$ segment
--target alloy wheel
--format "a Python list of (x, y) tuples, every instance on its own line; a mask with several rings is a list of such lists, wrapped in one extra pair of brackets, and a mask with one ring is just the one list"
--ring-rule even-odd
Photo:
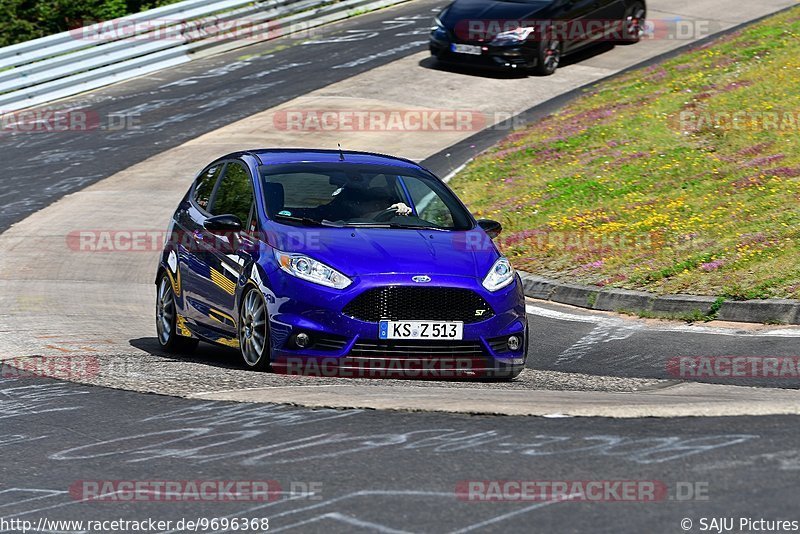
[(268, 353), (267, 314), (266, 305), (261, 292), (252, 288), (245, 296), (242, 306), (239, 323), (239, 337), (241, 352), (245, 362), (250, 368), (265, 367), (269, 360)]
[(640, 5), (636, 5), (632, 9), (625, 22), (626, 39), (634, 42), (639, 41), (644, 34), (645, 28), (645, 21), (646, 11), (644, 7)]
[(559, 66), (561, 57), (560, 42), (556, 40), (553, 40), (548, 43), (545, 53), (544, 61), (546, 70), (549, 72), (554, 72)]
[(169, 281), (165, 275), (161, 280), (159, 285), (156, 309), (157, 331), (160, 342), (162, 346), (168, 345), (174, 333), (175, 311), (175, 298), (173, 290)]

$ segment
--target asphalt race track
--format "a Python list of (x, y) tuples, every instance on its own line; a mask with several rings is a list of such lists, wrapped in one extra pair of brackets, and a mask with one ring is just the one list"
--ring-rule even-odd
[[(311, 45), (305, 36), (293, 36), (240, 49), (60, 102), (47, 107), (54, 109), (89, 109), (98, 116), (103, 128), (75, 135), (42, 134), (10, 136), (0, 140), (4, 161), (15, 162), (15, 177), (0, 184), (0, 197), (4, 205), (0, 220), (0, 230), (69, 193), (83, 188), (160, 152), (257, 112), (425, 48), (431, 20), (443, 2), (423, 0), (318, 29)], [(387, 52), (358, 65), (335, 67), (363, 54), (365, 40), (374, 41), (375, 51)], [(124, 128), (126, 121), (121, 117), (134, 117), (136, 129)]]
[[(446, 2), (416, 0), (326, 27), (307, 39), (290, 37), (245, 48), (52, 104), (53, 109), (88, 109), (105, 123), (125, 126), (78, 133), (2, 134), (0, 144), (8, 175), (0, 184), (0, 359), (6, 360), (0, 385), (0, 451), (4, 459), (0, 481), (0, 531), (20, 532), (2, 521), (149, 519), (174, 521), (161, 532), (183, 532), (173, 522), (214, 517), (269, 518), (269, 531), (328, 532), (682, 532), (688, 518), (698, 531), (701, 518), (797, 519), (793, 496), (800, 464), (796, 415), (800, 410), (797, 380), (748, 378), (683, 381), (669, 371), (676, 357), (751, 356), (797, 356), (799, 328), (740, 324), (689, 325), (624, 317), (529, 301), (530, 367), (513, 383), (322, 379), (251, 373), (238, 368), (236, 351), (202, 345), (192, 356), (177, 357), (159, 352), (151, 319), (155, 251), (92, 254), (70, 249), (68, 235), (79, 230), (160, 230), (198, 169), (209, 159), (234, 149), (269, 145), (344, 146), (431, 160), (434, 171), (446, 175), (472, 154), (463, 145), (476, 131), (441, 135), (274, 131), (276, 109), (477, 109), (498, 122), (687, 43), (664, 40), (593, 51), (569, 62), (551, 78), (503, 76), (444, 69), (426, 59), (426, 39), (432, 16)], [(470, 481), (521, 480), (634, 480), (666, 488), (654, 502), (583, 502), (580, 495), (521, 502), (468, 502), (462, 491)], [(275, 481), (267, 501), (133, 502), (113, 492), (100, 502), (86, 502), (84, 481)], [(650, 1), (651, 18), (710, 21), (715, 33), (795, 4), (777, 0), (745, 5), (728, 0), (700, 0), (693, 2)], [(86, 359), (98, 370), (69, 377), (73, 382), (13, 377), (15, 367), (42, 355)], [(41, 532), (84, 532), (90, 529), (45, 524)], [(562, 414), (607, 415), (612, 417), (570, 417)], [(458, 142), (463, 148), (443, 157)]]
[[(699, 524), (700, 518), (737, 516), (789, 520), (796, 518), (794, 493), (800, 461), (795, 418), (787, 416), (714, 418), (620, 420), (574, 418), (562, 419), (487, 417), (369, 411), (312, 410), (283, 406), (201, 402), (45, 381), (30, 384), (0, 382), (3, 434), (3, 486), (0, 490), (0, 513), (4, 519), (30, 520), (36, 526), (40, 520), (172, 520), (223, 517), (269, 518), (270, 532), (680, 532), (680, 520), (687, 518)], [(504, 480), (573, 481), (586, 480), (631, 480), (662, 484), (667, 490), (651, 502), (579, 502), (575, 496), (569, 501), (473, 502), (461, 493), (463, 481)], [(252, 480), (275, 482), (269, 499), (245, 502), (176, 502), (155, 499), (131, 502), (123, 490), (107, 493), (101, 502), (81, 502), (98, 494), (87, 482), (109, 479), (117, 481)]]

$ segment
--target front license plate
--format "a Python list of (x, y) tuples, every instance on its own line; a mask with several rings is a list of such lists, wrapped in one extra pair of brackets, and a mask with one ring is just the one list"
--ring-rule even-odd
[(453, 43), (451, 46), (451, 50), (456, 53), (466, 54), (473, 55), (481, 55), (482, 51), (480, 46), (460, 44)]
[(412, 321), (380, 321), (379, 326), (379, 339), (430, 339), (453, 340), (462, 340), (463, 336), (463, 322)]

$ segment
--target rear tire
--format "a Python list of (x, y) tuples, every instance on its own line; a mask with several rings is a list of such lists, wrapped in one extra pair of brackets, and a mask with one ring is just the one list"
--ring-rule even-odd
[(261, 291), (255, 288), (251, 288), (244, 295), (240, 309), (238, 326), (240, 350), (244, 364), (249, 369), (261, 371), (269, 370), (271, 357), (268, 321), (268, 313), (265, 300)]
[(171, 281), (165, 272), (161, 277), (157, 286), (156, 319), (156, 326), (159, 344), (165, 351), (173, 353), (188, 353), (193, 351), (199, 343), (197, 339), (181, 336), (177, 331), (177, 311), (175, 295)]
[(623, 38), (618, 44), (635, 44), (641, 41), (644, 34), (646, 17), (647, 12), (645, 4), (639, 1), (635, 1), (626, 11), (626, 15), (622, 22)]

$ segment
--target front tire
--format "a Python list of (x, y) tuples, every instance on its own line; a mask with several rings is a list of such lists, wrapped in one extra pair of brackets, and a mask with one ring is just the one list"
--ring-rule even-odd
[(242, 300), (238, 325), (240, 350), (245, 366), (250, 369), (264, 371), (270, 369), (270, 349), (268, 323), (268, 314), (265, 300), (260, 290), (252, 287), (245, 294)]
[(175, 295), (172, 284), (165, 272), (161, 277), (157, 286), (156, 319), (156, 326), (159, 344), (165, 351), (173, 353), (187, 353), (193, 351), (198, 345), (197, 339), (182, 336), (177, 332), (177, 311)]
[(536, 67), (534, 69), (534, 73), (541, 76), (549, 76), (555, 73), (561, 62), (562, 50), (561, 42), (554, 38), (549, 38), (543, 39), (539, 42), (538, 59)]

